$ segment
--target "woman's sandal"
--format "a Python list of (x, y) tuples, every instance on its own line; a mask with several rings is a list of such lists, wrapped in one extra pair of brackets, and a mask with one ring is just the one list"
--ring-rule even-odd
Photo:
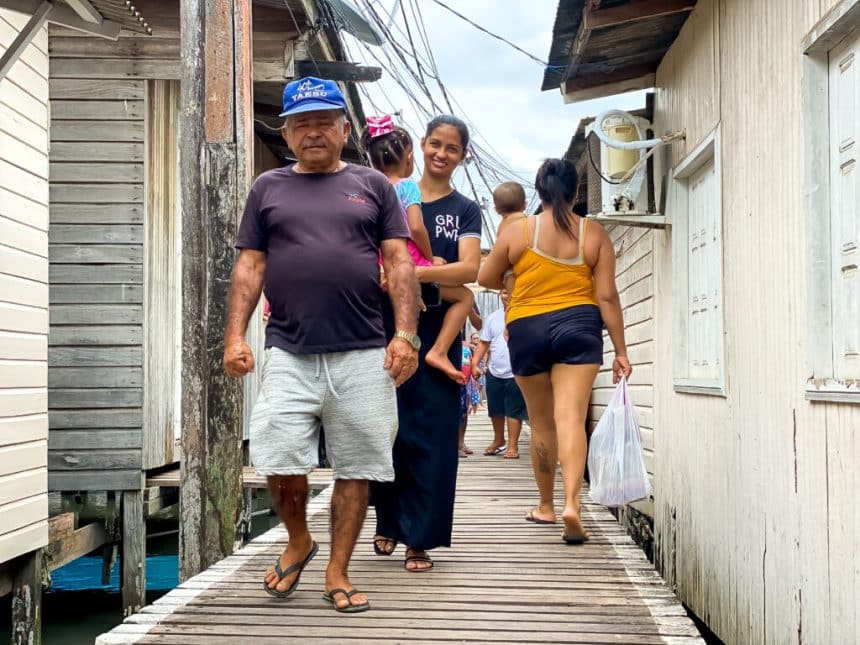
[[(429, 571), (433, 568), (434, 564), (431, 558), (425, 551), (423, 555), (418, 554), (413, 550), (409, 548), (404, 563), (404, 568), (408, 571), (414, 573), (420, 573)], [(431, 565), (426, 567), (411, 568), (408, 566), (410, 562), (425, 563)]]
[[(383, 556), (391, 556), (394, 552), (398, 544), (397, 540), (392, 539), (377, 535), (373, 539), (373, 548), (376, 555)], [(390, 550), (384, 547), (390, 544), (391, 545)]]

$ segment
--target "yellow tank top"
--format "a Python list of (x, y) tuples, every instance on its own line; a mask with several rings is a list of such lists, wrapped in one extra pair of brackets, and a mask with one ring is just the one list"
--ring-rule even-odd
[(538, 247), (541, 216), (535, 218), (534, 241), (529, 241), (527, 219), (523, 219), (523, 230), (527, 245), (526, 250), (513, 267), (515, 281), (505, 322), (510, 323), (520, 318), (534, 316), (580, 305), (597, 305), (592, 269), (584, 260), (584, 244), (587, 222), (586, 218), (580, 216), (579, 239), (579, 253), (576, 258), (568, 259), (555, 258), (541, 251)]

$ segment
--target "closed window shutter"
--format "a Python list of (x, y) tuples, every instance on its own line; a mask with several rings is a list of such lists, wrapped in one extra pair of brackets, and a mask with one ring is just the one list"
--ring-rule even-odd
[(693, 379), (714, 379), (719, 377), (721, 367), (719, 335), (721, 331), (721, 284), (720, 221), (717, 180), (714, 161), (710, 160), (690, 177), (688, 197), (688, 289), (689, 377)]
[(858, 137), (860, 126), (860, 33), (855, 33), (833, 49), (830, 55), (830, 166), (831, 188), (831, 247), (832, 267), (831, 272), (834, 377), (841, 380), (860, 378), (860, 210), (857, 203), (860, 198), (860, 170), (857, 166)]

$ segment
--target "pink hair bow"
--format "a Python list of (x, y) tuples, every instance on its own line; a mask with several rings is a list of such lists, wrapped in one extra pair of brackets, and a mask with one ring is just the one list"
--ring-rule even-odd
[(385, 115), (380, 117), (370, 116), (366, 117), (366, 122), (371, 139), (393, 132), (394, 130), (394, 123), (391, 115)]

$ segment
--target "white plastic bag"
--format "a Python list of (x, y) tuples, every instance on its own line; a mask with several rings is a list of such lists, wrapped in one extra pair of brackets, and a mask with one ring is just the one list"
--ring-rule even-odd
[(590, 478), (590, 499), (596, 503), (610, 507), (621, 506), (648, 496), (650, 492), (650, 482), (645, 465), (639, 428), (635, 416), (635, 409), (630, 397), (626, 378), (622, 378), (615, 390), (612, 399), (602, 415), (591, 438), (588, 457), (588, 466)]

